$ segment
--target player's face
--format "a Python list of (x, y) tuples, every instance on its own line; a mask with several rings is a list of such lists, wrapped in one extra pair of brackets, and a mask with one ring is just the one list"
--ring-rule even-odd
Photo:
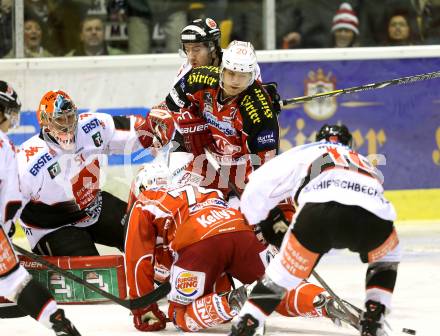
[(211, 54), (208, 47), (203, 43), (200, 42), (196, 43), (185, 43), (183, 47), (188, 59), (188, 60), (192, 67), (205, 66), (211, 65), (212, 59)]
[(225, 97), (229, 97), (237, 95), (247, 89), (250, 80), (253, 75), (249, 72), (238, 72), (227, 69), (223, 69), (223, 89)]
[(104, 39), (104, 29), (103, 22), (98, 19), (92, 19), (84, 22), (81, 33), (81, 40), (85, 46), (95, 47), (99, 46), (103, 43)]

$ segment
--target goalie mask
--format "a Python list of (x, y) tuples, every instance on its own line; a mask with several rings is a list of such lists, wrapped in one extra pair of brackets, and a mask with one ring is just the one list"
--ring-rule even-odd
[(64, 150), (70, 150), (74, 149), (78, 121), (77, 108), (67, 93), (60, 90), (48, 91), (42, 98), (37, 113), (37, 117), (45, 140), (54, 141)]
[(135, 179), (134, 186), (134, 193), (137, 198), (140, 193), (146, 190), (153, 188), (157, 188), (166, 186), (170, 184), (172, 178), (171, 173), (168, 167), (162, 164), (156, 163), (149, 163), (144, 165), (137, 175)]
[(250, 42), (236, 41), (232, 41), (224, 52), (223, 54), (222, 61), (220, 68), (220, 84), (223, 89), (229, 85), (229, 83), (225, 83), (225, 75), (224, 73), (225, 69), (229, 70), (233, 72), (244, 74), (249, 74), (247, 82), (243, 90), (250, 86), (254, 82), (256, 78), (257, 70), (257, 60), (254, 48)]
[[(21, 103), (15, 90), (4, 81), (0, 81), (0, 110), (3, 114), (4, 120), (10, 120), (10, 128), (15, 128), (19, 126), (20, 121), (20, 117)], [(0, 120), (0, 124), (4, 123)]]
[(334, 125), (324, 124), (316, 135), (316, 141), (324, 140), (334, 143), (340, 143), (347, 146), (352, 147), (352, 136), (348, 129), (346, 125)]

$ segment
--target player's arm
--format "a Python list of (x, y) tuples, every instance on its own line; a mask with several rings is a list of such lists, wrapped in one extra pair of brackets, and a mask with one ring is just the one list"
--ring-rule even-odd
[(14, 219), (15, 220), (19, 214), (22, 204), (22, 196), (20, 190), (19, 183), (18, 170), (16, 158), (15, 149), (12, 144), (4, 143), (2, 151), (3, 165), (4, 164), (0, 178), (0, 207), (2, 222), (0, 225), (4, 225), (4, 230), (11, 238), (15, 231)]
[[(127, 283), (129, 287), (129, 293), (130, 297), (138, 297), (150, 292), (154, 289), (154, 268), (156, 235), (156, 231), (153, 225), (154, 217), (147, 209), (149, 207), (141, 201), (136, 201), (130, 211), (127, 227), (125, 246), (125, 262)], [(141, 331), (154, 331), (164, 329), (166, 324), (166, 316), (159, 310), (157, 302), (147, 307), (132, 310), (134, 327)]]
[(247, 146), (250, 153), (253, 154), (252, 159), (252, 163), (256, 168), (271, 159), (278, 153), (279, 145), (279, 127), (276, 112), (266, 92), (259, 83), (255, 82), (246, 92), (240, 102), (240, 110), (243, 121), (243, 139)]
[(215, 81), (215, 74), (203, 67), (193, 69), (180, 79), (172, 89), (166, 98), (166, 105), (171, 112), (178, 127), (178, 131), (182, 134), (186, 150), (196, 156), (204, 152), (204, 148), (213, 142), (212, 134), (207, 123), (200, 110), (200, 100), (204, 100), (203, 93), (206, 85), (192, 83), (190, 79), (193, 74), (199, 75), (201, 73)]
[(301, 178), (298, 174), (302, 172), (300, 159), (299, 155), (295, 149), (292, 149), (272, 159), (260, 167), (249, 175), (249, 181), (246, 186), (241, 198), (241, 210), (250, 224), (254, 225), (264, 220), (268, 217), (270, 211), (281, 201), (289, 197), (301, 182)]
[[(145, 118), (139, 115), (119, 116), (112, 116), (102, 113), (97, 113), (98, 118), (103, 128), (105, 148), (109, 154), (119, 154), (130, 153), (143, 148), (148, 148), (152, 146), (160, 147), (169, 142), (174, 131), (174, 123), (172, 117), (167, 110), (163, 110), (157, 105)], [(93, 139), (95, 142), (100, 140)]]

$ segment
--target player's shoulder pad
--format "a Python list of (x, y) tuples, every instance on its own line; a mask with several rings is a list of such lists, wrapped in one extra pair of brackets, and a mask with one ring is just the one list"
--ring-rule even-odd
[(272, 104), (267, 94), (261, 85), (256, 80), (252, 85), (245, 90), (239, 102), (239, 106), (242, 117), (251, 121), (252, 124), (260, 124), (263, 120), (272, 119), (276, 118), (275, 112)]
[(184, 91), (194, 92), (206, 88), (215, 88), (219, 86), (219, 67), (211, 66), (202, 66), (191, 69), (181, 80), (179, 84)]
[(44, 168), (49, 166), (53, 163), (53, 159), (55, 155), (50, 149), (46, 142), (37, 135), (34, 135), (20, 146), (17, 152), (17, 157), (19, 174), (21, 175), (25, 172), (29, 172), (33, 177), (37, 176), (40, 171)]
[(78, 119), (78, 130), (83, 132), (83, 133), (87, 134), (96, 129), (105, 129), (109, 119), (112, 117), (104, 113), (94, 113), (86, 112), (88, 113), (83, 113), (79, 114)]

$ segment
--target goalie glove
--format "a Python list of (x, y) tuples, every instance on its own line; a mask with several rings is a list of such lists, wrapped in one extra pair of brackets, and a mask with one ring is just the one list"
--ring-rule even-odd
[(159, 309), (157, 303), (154, 303), (145, 308), (141, 308), (132, 310), (133, 316), (133, 321), (135, 328), (141, 331), (158, 331), (166, 328), (166, 317), (164, 313)]
[(273, 245), (279, 249), (283, 240), (284, 236), (288, 229), (290, 224), (285, 217), (283, 213), (279, 207), (274, 207), (269, 213), (268, 217), (262, 221), (257, 224), (266, 242)]

